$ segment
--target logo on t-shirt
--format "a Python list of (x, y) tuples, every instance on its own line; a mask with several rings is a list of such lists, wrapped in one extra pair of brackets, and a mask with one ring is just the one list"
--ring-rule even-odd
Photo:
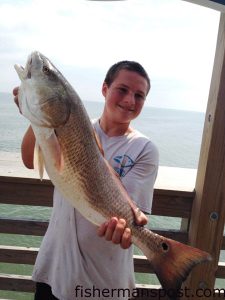
[(131, 158), (130, 156), (126, 155), (120, 155), (113, 158), (113, 159), (116, 164), (114, 166), (114, 170), (118, 173), (120, 177), (124, 177), (130, 169), (134, 166), (134, 162)]

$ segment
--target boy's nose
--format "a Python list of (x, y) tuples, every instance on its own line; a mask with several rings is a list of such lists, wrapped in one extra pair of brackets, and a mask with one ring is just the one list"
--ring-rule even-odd
[(135, 104), (135, 98), (134, 94), (130, 92), (131, 93), (127, 93), (127, 95), (125, 97), (124, 102), (131, 105)]

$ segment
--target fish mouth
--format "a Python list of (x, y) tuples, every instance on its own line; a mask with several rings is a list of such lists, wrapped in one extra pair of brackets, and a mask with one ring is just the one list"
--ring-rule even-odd
[(27, 79), (30, 79), (32, 74), (31, 75), (31, 71), (32, 67), (39, 68), (37, 67), (42, 67), (44, 63), (44, 58), (42, 54), (41, 56), (41, 53), (37, 51), (33, 51), (28, 57), (27, 62), (25, 67), (22, 66), (18, 64), (15, 64), (14, 67), (21, 81), (23, 81)]
[(14, 67), (21, 81), (25, 79), (24, 76), (24, 72), (25, 68), (23, 66), (16, 64), (15, 63)]
[(23, 81), (27, 79), (31, 78), (31, 72), (32, 60), (32, 56), (31, 54), (28, 58), (27, 63), (25, 67), (25, 68), (22, 66), (18, 64), (15, 64), (14, 67), (21, 81)]

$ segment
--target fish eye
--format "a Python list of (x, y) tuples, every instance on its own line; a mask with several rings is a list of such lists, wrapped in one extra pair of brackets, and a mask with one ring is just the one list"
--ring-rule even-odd
[(169, 250), (169, 246), (166, 242), (162, 242), (161, 246), (164, 252), (167, 252)]
[(50, 69), (46, 66), (42, 66), (44, 67), (42, 69), (45, 74), (49, 74), (50, 73)]

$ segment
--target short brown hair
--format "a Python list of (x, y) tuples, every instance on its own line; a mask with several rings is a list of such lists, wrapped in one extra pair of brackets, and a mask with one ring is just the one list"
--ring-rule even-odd
[(115, 79), (119, 72), (119, 71), (124, 70), (132, 71), (137, 73), (146, 79), (146, 80), (148, 84), (148, 89), (147, 94), (149, 91), (151, 86), (150, 81), (150, 79), (147, 73), (140, 63), (133, 61), (123, 60), (125, 61), (122, 61), (118, 62), (111, 66), (106, 74), (104, 81), (109, 87)]

